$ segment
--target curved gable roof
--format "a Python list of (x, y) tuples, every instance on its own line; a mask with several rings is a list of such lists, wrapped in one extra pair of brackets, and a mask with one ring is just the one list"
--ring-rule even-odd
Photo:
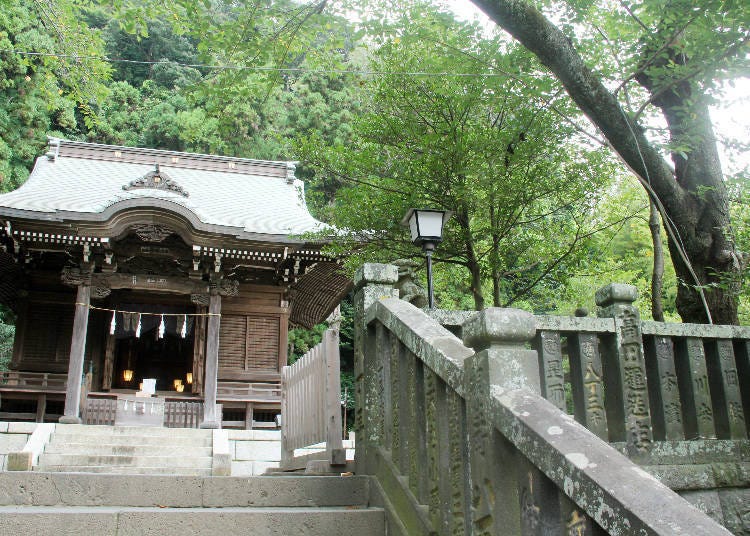
[[(50, 139), (50, 153), (38, 159), (27, 182), (15, 191), (0, 195), (0, 215), (51, 221), (107, 221), (114, 213), (136, 206), (170, 210), (182, 214), (199, 227), (216, 232), (226, 232), (253, 239), (287, 241), (284, 237), (318, 230), (326, 226), (310, 215), (304, 200), (303, 183), (294, 177), (294, 164), (290, 162), (274, 162), (114, 146)], [(156, 174), (161, 179), (156, 185), (151, 179)], [(164, 188), (165, 182), (169, 182), (174, 188)]]

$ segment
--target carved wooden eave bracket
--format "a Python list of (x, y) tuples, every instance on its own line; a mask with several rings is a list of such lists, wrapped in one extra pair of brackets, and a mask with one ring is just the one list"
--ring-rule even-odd
[(192, 293), (190, 296), (190, 301), (194, 304), (200, 306), (207, 307), (209, 303), (209, 293)]
[(73, 287), (84, 286), (89, 286), (91, 289), (91, 298), (96, 299), (103, 299), (110, 295), (111, 291), (111, 286), (106, 276), (93, 273), (93, 266), (85, 266), (81, 267), (76, 266), (72, 267), (64, 267), (61, 273), (61, 280), (64, 285)]
[(136, 189), (140, 189), (144, 188), (153, 189), (164, 190), (176, 193), (184, 197), (189, 197), (189, 193), (182, 188), (182, 187), (166, 174), (160, 170), (159, 164), (157, 163), (154, 170), (148, 173), (142, 177), (134, 180), (122, 187), (125, 191)]
[(75, 287), (83, 285), (87, 286), (91, 285), (92, 279), (92, 271), (91, 267), (68, 266), (63, 268), (61, 275), (61, 282), (67, 286)]
[(239, 291), (239, 281), (228, 279), (222, 279), (220, 280), (211, 281), (209, 285), (209, 292), (212, 296), (217, 294), (223, 297), (233, 297), (238, 295)]
[(218, 295), (224, 297), (233, 297), (239, 295), (239, 282), (235, 280), (225, 279), (218, 280), (212, 281), (209, 284), (208, 292), (196, 292), (191, 294), (190, 299), (193, 304), (206, 307), (209, 305), (210, 295)]

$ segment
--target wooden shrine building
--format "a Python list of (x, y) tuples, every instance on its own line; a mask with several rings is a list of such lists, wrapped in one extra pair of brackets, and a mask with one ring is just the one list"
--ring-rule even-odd
[[(299, 237), (324, 227), (306, 210), (302, 182), (295, 178), (295, 164), (104, 145), (51, 139), (48, 153), (38, 159), (27, 182), (17, 190), (0, 196), (0, 301), (18, 314), (11, 370), (0, 377), (0, 419), (22, 417), (70, 422), (93, 421), (113, 422), (117, 401), (134, 395), (144, 378), (156, 379), (156, 397), (166, 401), (166, 424), (207, 427), (261, 425), (278, 414), (280, 369), (286, 362), (288, 325), (311, 326), (325, 319), (351, 285), (332, 259), (320, 253), (320, 244)], [(111, 410), (109, 416), (93, 415), (95, 407)]]

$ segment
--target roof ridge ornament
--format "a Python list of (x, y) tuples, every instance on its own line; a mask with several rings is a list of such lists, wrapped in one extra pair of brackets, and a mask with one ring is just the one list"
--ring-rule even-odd
[(189, 197), (189, 193), (186, 191), (170, 177), (165, 173), (161, 171), (159, 163), (154, 163), (155, 169), (149, 172), (141, 178), (135, 179), (126, 185), (123, 185), (123, 190), (129, 190), (145, 188), (163, 190), (174, 192), (185, 197)]
[(296, 167), (296, 163), (294, 162), (287, 162), (286, 173), (286, 178), (287, 184), (293, 184), (296, 178), (295, 175)]

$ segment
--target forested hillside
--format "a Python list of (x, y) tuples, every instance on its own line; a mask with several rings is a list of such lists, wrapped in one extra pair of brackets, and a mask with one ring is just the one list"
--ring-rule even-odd
[[(701, 272), (697, 280), (685, 276), (684, 259), (671, 262), (681, 239), (666, 234), (632, 163), (617, 157), (610, 135), (544, 58), (489, 23), (466, 22), (438, 4), (414, 1), (330, 2), (188, 0), (127, 2), (4, 0), (0, 2), (0, 187), (4, 192), (20, 186), (50, 135), (103, 143), (270, 159), (299, 160), (298, 176), (307, 181), (307, 201), (316, 216), (343, 229), (330, 249), (348, 255), (350, 269), (363, 262), (412, 258), (421, 264), (423, 259), (398, 222), (409, 207), (441, 208), (454, 212), (435, 257), (436, 297), (443, 308), (521, 307), (538, 313), (569, 314), (577, 307), (593, 308), (593, 291), (612, 280), (638, 285), (642, 315), (678, 320), (705, 321), (705, 312), (676, 306), (677, 295), (704, 295), (710, 307), (723, 312), (712, 297), (727, 303), (741, 323), (750, 323), (747, 252), (750, 247), (750, 192), (746, 172), (720, 177), (720, 186), (695, 186), (685, 194), (698, 203), (702, 197), (722, 196), (732, 221), (719, 231), (731, 247), (729, 267), (722, 273)], [(748, 29), (743, 6), (719, 2), (709, 8), (725, 13), (721, 21), (679, 0), (663, 12), (674, 20), (659, 20), (654, 0), (617, 8), (605, 3), (545, 2), (537, 6), (554, 20), (620, 104), (633, 129), (647, 141), (661, 172), (680, 174), (706, 146), (705, 129), (689, 129), (699, 86), (712, 99), (720, 99), (723, 80), (748, 75)], [(486, 2), (501, 24), (515, 35), (500, 2)], [(684, 102), (671, 104), (666, 122), (658, 115), (677, 85)], [(674, 46), (681, 38), (698, 67), (675, 55)], [(722, 40), (707, 39), (705, 33), (722, 23)], [(647, 39), (640, 25), (660, 30)], [(654, 279), (654, 258), (665, 266)], [(668, 131), (679, 120), (680, 136)]]

